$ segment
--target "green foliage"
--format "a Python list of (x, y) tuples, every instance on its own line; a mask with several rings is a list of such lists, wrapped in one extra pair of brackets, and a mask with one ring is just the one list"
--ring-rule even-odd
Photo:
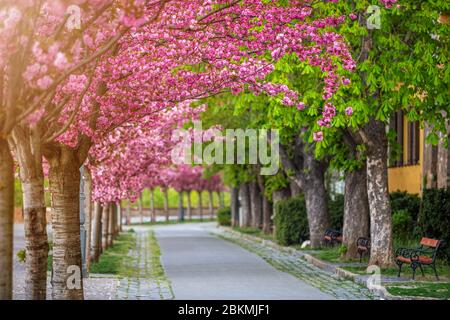
[(450, 261), (450, 189), (427, 189), (423, 191), (423, 199), (422, 210), (419, 216), (419, 229), (422, 235), (430, 238), (439, 239), (444, 241), (444, 246), (441, 252), (446, 255), (447, 260)]
[(393, 235), (396, 239), (405, 240), (409, 239), (412, 237), (414, 230), (414, 221), (412, 216), (410, 212), (405, 209), (401, 209), (403, 210), (393, 211), (392, 220)]
[(231, 209), (228, 207), (220, 209), (219, 209), (217, 213), (217, 217), (219, 225), (226, 226), (231, 226)]
[(396, 296), (409, 296), (426, 297), (430, 297), (440, 299), (450, 299), (450, 283), (435, 283), (427, 282), (425, 283), (414, 282), (410, 283), (393, 283), (386, 287), (389, 293)]
[(276, 212), (274, 222), (276, 232), (275, 235), (276, 240), (282, 245), (290, 245), (299, 244), (303, 241), (307, 240), (309, 236), (309, 231), (305, 201), (303, 195), (298, 197), (292, 198), (287, 200), (278, 202), (275, 207)]
[(26, 250), (24, 249), (22, 249), (18, 251), (16, 255), (19, 262), (21, 263), (25, 263), (26, 257)]
[(329, 199), (328, 204), (328, 208), (330, 217), (331, 227), (336, 230), (342, 230), (343, 225), (344, 205), (344, 195), (340, 194), (336, 194), (338, 195), (335, 195), (334, 199)]
[(115, 240), (113, 245), (109, 248), (101, 255), (98, 263), (92, 263), (90, 271), (91, 273), (110, 274), (119, 274), (123, 265), (125, 260), (129, 258), (128, 255), (130, 250), (134, 248), (136, 244), (136, 239), (134, 233), (128, 232), (120, 234), (116, 240)]
[(343, 245), (342, 244), (339, 248), (339, 254), (342, 255), (346, 254), (348, 250), (347, 246)]
[(410, 194), (406, 192), (398, 191), (390, 193), (391, 208), (393, 213), (397, 212), (401, 210), (407, 210), (411, 214), (413, 221), (417, 221), (419, 215), (421, 198), (416, 194)]

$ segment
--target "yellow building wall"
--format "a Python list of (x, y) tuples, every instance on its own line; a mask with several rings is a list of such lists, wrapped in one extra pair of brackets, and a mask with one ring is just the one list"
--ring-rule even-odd
[[(424, 133), (423, 129), (420, 129), (420, 142), (419, 163), (416, 165), (409, 165), (398, 167), (392, 167), (388, 169), (388, 182), (389, 192), (399, 191), (405, 191), (409, 193), (416, 194), (420, 194), (422, 189), (422, 171), (423, 173), (422, 167), (424, 156), (423, 150), (424, 140)], [(408, 148), (407, 133), (407, 121), (405, 118), (404, 127), (404, 142), (403, 151), (404, 149), (403, 158), (403, 162), (407, 163)]]

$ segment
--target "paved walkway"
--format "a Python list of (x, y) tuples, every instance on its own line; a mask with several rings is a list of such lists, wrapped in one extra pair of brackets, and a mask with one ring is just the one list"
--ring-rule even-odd
[(366, 288), (350, 280), (344, 280), (336, 275), (318, 268), (304, 260), (302, 251), (297, 251), (294, 253), (283, 252), (274, 248), (262, 244), (262, 243), (249, 240), (239, 237), (232, 233), (227, 232), (222, 229), (214, 228), (212, 232), (222, 238), (237, 244), (246, 249), (257, 254), (279, 270), (293, 275), (297, 278), (312, 286), (321, 290), (336, 299), (349, 300), (362, 300), (375, 298), (371, 292)]
[(130, 273), (120, 279), (116, 298), (120, 300), (162, 300), (173, 299), (173, 294), (169, 282), (164, 275), (163, 270), (153, 270), (160, 269), (160, 262), (153, 259), (159, 260), (159, 256), (155, 255), (157, 248), (153, 247), (158, 245), (152, 231), (147, 228), (133, 228), (136, 232), (136, 246), (129, 254), (129, 259), (127, 259), (125, 269)]
[(290, 274), (277, 270), (256, 254), (248, 251), (237, 245), (209, 233), (215, 229), (214, 223), (204, 223), (202, 224), (192, 224), (161, 226), (154, 227), (155, 232), (161, 248), (163, 265), (167, 275), (171, 282), (173, 291), (176, 299), (294, 299), (335, 299), (333, 295), (324, 292)]

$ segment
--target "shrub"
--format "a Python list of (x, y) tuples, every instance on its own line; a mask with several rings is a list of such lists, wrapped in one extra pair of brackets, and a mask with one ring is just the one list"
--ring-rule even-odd
[(393, 235), (395, 239), (404, 240), (410, 239), (414, 232), (414, 221), (413, 217), (409, 211), (405, 209), (395, 211), (392, 216), (392, 221)]
[(305, 201), (303, 196), (297, 197), (278, 202), (275, 207), (276, 212), (274, 222), (276, 232), (275, 235), (276, 240), (282, 245), (288, 245), (299, 244), (309, 238), (309, 231)]
[(331, 198), (328, 202), (328, 207), (330, 218), (331, 225), (332, 229), (337, 230), (342, 230), (343, 225), (344, 205), (344, 195), (340, 194), (336, 194), (333, 201)]
[(430, 238), (439, 239), (444, 241), (442, 251), (446, 256), (448, 261), (450, 261), (450, 189), (429, 189), (423, 191), (423, 200), (422, 209), (418, 221), (418, 228), (422, 236), (425, 236)]
[(416, 222), (419, 215), (420, 209), (420, 197), (416, 194), (409, 194), (406, 192), (397, 191), (390, 193), (390, 197), (392, 213), (398, 212), (401, 210), (407, 210), (410, 214), (414, 222)]
[(231, 209), (228, 207), (220, 209), (219, 209), (217, 213), (217, 217), (219, 225), (226, 226), (231, 226)]

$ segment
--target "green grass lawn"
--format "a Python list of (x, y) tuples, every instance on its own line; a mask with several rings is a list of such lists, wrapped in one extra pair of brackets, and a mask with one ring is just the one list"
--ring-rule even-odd
[(121, 233), (114, 242), (114, 244), (104, 252), (100, 257), (99, 262), (91, 264), (90, 271), (91, 273), (110, 274), (117, 274), (121, 273), (124, 262), (128, 257), (128, 254), (131, 249), (135, 247), (136, 243), (136, 240), (134, 232), (127, 232), (125, 233)]
[[(439, 276), (441, 280), (448, 280), (450, 277), (450, 266), (446, 265), (442, 261), (438, 261), (437, 266), (437, 271)], [(436, 281), (433, 270), (429, 267), (425, 266), (424, 268), (425, 276), (422, 276), (420, 270), (416, 270), (416, 280)], [(366, 274), (366, 267), (344, 266), (343, 269), (359, 274)], [(393, 266), (392, 268), (382, 269), (382, 275), (389, 276), (397, 276), (398, 272), (398, 268)], [(412, 278), (412, 271), (410, 267), (405, 264), (402, 269), (401, 277), (408, 278)]]
[(132, 223), (131, 225), (135, 226), (138, 225), (146, 226), (155, 225), (168, 225), (184, 223), (189, 223), (208, 222), (213, 222), (217, 221), (216, 219), (206, 218), (200, 219), (202, 220), (195, 218), (197, 219), (191, 219), (193, 220), (186, 219), (183, 221), (175, 220), (151, 222), (137, 223)]
[(386, 288), (390, 294), (398, 296), (407, 296), (428, 297), (442, 299), (450, 299), (450, 283), (441, 283), (419, 282), (415, 282), (413, 283), (397, 283), (394, 285), (390, 285), (386, 287)]
[(274, 238), (272, 234), (267, 234), (265, 233), (261, 230), (257, 228), (245, 227), (234, 227), (233, 229), (236, 231), (246, 234), (258, 237), (265, 240), (270, 240), (274, 241)]

